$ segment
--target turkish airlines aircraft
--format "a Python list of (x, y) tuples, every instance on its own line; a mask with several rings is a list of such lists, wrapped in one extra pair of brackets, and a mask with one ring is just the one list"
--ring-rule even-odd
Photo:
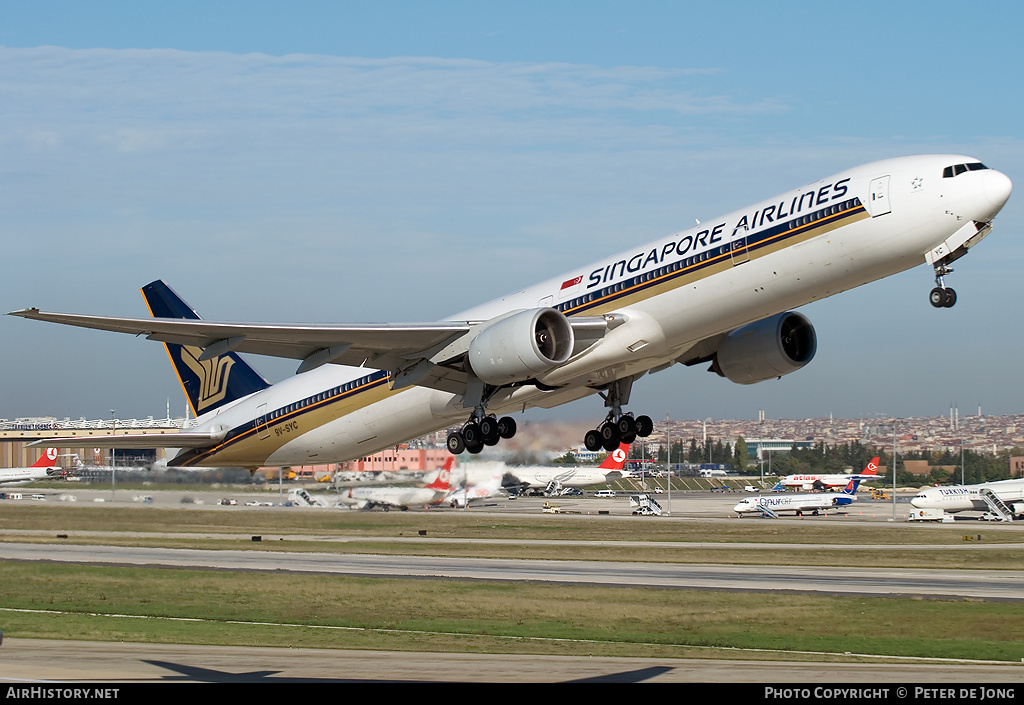
[(505, 471), (530, 488), (546, 488), (553, 485), (556, 490), (565, 487), (577, 488), (605, 483), (622, 478), (622, 469), (627, 459), (630, 448), (630, 443), (620, 443), (618, 447), (608, 455), (598, 467), (565, 465), (561, 466), (511, 466)]
[(772, 490), (780, 490), (786, 487), (799, 487), (805, 490), (818, 489), (824, 489), (836, 487), (845, 487), (851, 479), (868, 480), (877, 479), (879, 457), (875, 456), (867, 465), (861, 474), (797, 474), (785, 476)]
[(911, 500), (911, 504), (917, 509), (939, 509), (947, 513), (954, 513), (962, 511), (970, 511), (991, 512), (991, 500), (986, 500), (985, 494), (999, 499), (1011, 513), (1019, 518), (1024, 518), (1024, 479), (1012, 479), (969, 485), (939, 486), (924, 489)]
[[(1010, 179), (967, 156), (930, 155), (891, 159), (860, 166), (596, 262), (432, 324), (277, 325), (205, 322), (161, 281), (143, 288), (153, 319), (116, 318), (20, 310), (15, 316), (139, 335), (164, 342), (198, 418), (195, 428), (172, 436), (92, 437), (91, 445), (110, 447), (178, 447), (172, 466), (272, 466), (338, 462), (363, 456), (430, 432), (461, 424), (447, 439), (451, 452), (476, 452), (516, 433), (512, 414), (533, 407), (551, 407), (600, 393), (607, 415), (584, 439), (588, 448), (609, 450), (653, 431), (650, 417), (625, 412), (634, 381), (677, 364), (701, 364), (736, 383), (749, 384), (792, 373), (810, 362), (817, 348), (812, 323), (790, 309), (926, 263), (934, 269), (933, 306), (952, 306), (956, 295), (944, 284), (951, 265), (990, 232), (992, 220), (1010, 197)], [(296, 375), (271, 387), (237, 356), (236, 351), (301, 359)]]
[(39, 480), (63, 476), (67, 473), (63, 468), (55, 464), (58, 454), (58, 448), (47, 448), (38, 461), (29, 467), (0, 469), (0, 483), (15, 483), (22, 484)]

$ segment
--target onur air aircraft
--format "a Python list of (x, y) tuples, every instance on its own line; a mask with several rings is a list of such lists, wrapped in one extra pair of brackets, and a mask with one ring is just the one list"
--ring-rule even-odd
[[(170, 466), (269, 466), (341, 462), (447, 427), (450, 452), (477, 452), (515, 434), (514, 414), (535, 406), (548, 408), (594, 395), (602, 397), (606, 415), (584, 437), (587, 448), (610, 450), (652, 432), (652, 419), (626, 410), (635, 381), (675, 365), (704, 365), (734, 383), (750, 384), (790, 374), (808, 364), (816, 352), (816, 336), (810, 320), (791, 309), (926, 263), (932, 268), (936, 284), (928, 296), (935, 307), (953, 306), (956, 296), (946, 283), (952, 264), (990, 232), (992, 221), (1012, 193), (1009, 178), (968, 156), (930, 155), (896, 158), (855, 167), (646, 244), (630, 244), (621, 252), (436, 322), (352, 325), (205, 322), (160, 280), (142, 288), (153, 318), (123, 318), (43, 312), (35, 308), (12, 312), (21, 317), (138, 335), (164, 342), (197, 418), (195, 427), (175, 435), (91, 438), (92, 445), (107, 447), (176, 447)], [(236, 354), (253, 353), (300, 360), (296, 375), (271, 386)]]
[(787, 495), (767, 495), (745, 498), (735, 505), (733, 509), (741, 518), (744, 514), (753, 513), (775, 517), (779, 511), (793, 511), (798, 516), (802, 516), (803, 512), (811, 512), (814, 516), (829, 509), (843, 507), (855, 501), (855, 496), (860, 480), (855, 478), (848, 481), (846, 488), (840, 492)]
[(406, 512), (411, 506), (424, 506), (438, 504), (446, 500), (451, 490), (450, 477), (453, 457), (449, 457), (432, 482), (421, 487), (348, 487), (339, 494), (340, 503), (360, 509), (372, 509), (380, 505), (386, 512), (391, 508), (398, 508)]
[(58, 448), (47, 448), (38, 461), (31, 466), (23, 468), (12, 468), (0, 469), (0, 483), (13, 483), (22, 484), (66, 475), (66, 471), (56, 463), (58, 452)]
[(951, 514), (963, 511), (979, 511), (1011, 519), (1015, 515), (1019, 518), (1024, 518), (1024, 479), (1012, 479), (969, 485), (940, 486), (924, 489), (911, 500), (911, 504), (918, 509), (932, 509)]
[(861, 474), (797, 474), (785, 476), (776, 485), (772, 490), (780, 490), (787, 487), (799, 487), (805, 490), (830, 488), (846, 486), (851, 479), (856, 478), (862, 481), (876, 479), (878, 469), (879, 457), (875, 456), (867, 465)]

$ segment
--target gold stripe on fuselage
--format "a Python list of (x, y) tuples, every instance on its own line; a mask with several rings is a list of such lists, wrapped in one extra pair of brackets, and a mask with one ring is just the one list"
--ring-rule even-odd
[[(193, 467), (198, 464), (227, 466), (236, 465), (253, 466), (253, 458), (260, 458), (262, 463), (287, 443), (305, 433), (406, 390), (392, 391), (388, 385), (386, 376), (380, 375), (348, 390), (317, 399), (328, 392), (321, 393), (276, 410), (269, 410), (264, 424), (258, 423), (259, 419), (233, 430), (225, 441), (212, 448), (189, 457), (180, 464)], [(297, 407), (288, 411), (289, 406)]]

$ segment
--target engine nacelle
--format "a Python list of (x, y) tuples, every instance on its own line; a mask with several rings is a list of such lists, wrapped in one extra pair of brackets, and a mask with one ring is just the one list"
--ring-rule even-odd
[(798, 370), (811, 361), (816, 351), (816, 336), (813, 327), (807, 318), (796, 312), (785, 312), (739, 328), (729, 333), (719, 346), (712, 369), (733, 382), (741, 384), (751, 384), (782, 376)]
[(521, 311), (488, 325), (470, 342), (467, 359), (472, 372), (484, 382), (496, 386), (527, 380), (551, 370), (567, 361), (572, 352), (574, 344), (573, 330), (566, 317), (552, 307)]

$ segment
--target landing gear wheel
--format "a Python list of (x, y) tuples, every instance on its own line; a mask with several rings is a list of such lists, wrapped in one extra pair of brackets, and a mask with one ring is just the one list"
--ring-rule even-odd
[(620, 440), (620, 436), (615, 425), (608, 423), (604, 423), (598, 430), (601, 440), (602, 447), (608, 452), (612, 452), (618, 447)]
[(945, 307), (950, 308), (956, 303), (957, 297), (955, 292), (952, 288), (936, 287), (930, 291), (929, 300), (932, 305), (937, 308)]
[(514, 419), (506, 416), (498, 420), (498, 433), (501, 438), (508, 439), (514, 437), (517, 430), (517, 425)]
[(463, 427), (461, 434), (465, 442), (466, 448), (472, 452), (471, 447), (482, 447), (483, 443), (483, 436), (479, 425), (474, 422), (470, 422)]
[(481, 419), (479, 423), (480, 432), (484, 438), (490, 437), (494, 437), (498, 436), (497, 421), (494, 417), (486, 417)]
[(943, 307), (950, 308), (954, 306), (956, 302), (957, 298), (956, 292), (950, 288), (945, 289), (946, 295), (946, 299), (943, 303)]
[(632, 416), (624, 415), (619, 418), (615, 425), (619, 435), (623, 442), (632, 442), (625, 439), (629, 438), (634, 438), (637, 434), (637, 424), (635, 419)]
[(483, 444), (489, 446), (493, 446), (497, 444), (500, 439), (498, 425), (498, 421), (493, 417), (484, 417), (479, 423), (479, 427), (482, 438)]
[(636, 418), (636, 434), (641, 437), (645, 438), (649, 436), (653, 433), (653, 420), (648, 416), (642, 415)]
[(454, 455), (459, 455), (467, 448), (462, 434), (458, 432), (451, 432), (447, 438), (446, 445), (449, 452)]
[(600, 435), (596, 430), (592, 430), (585, 433), (584, 443), (585, 447), (591, 452), (595, 452), (602, 448), (602, 440)]
[(467, 451), (472, 454), (479, 454), (483, 449), (483, 443), (471, 445), (467, 443), (466, 448)]

